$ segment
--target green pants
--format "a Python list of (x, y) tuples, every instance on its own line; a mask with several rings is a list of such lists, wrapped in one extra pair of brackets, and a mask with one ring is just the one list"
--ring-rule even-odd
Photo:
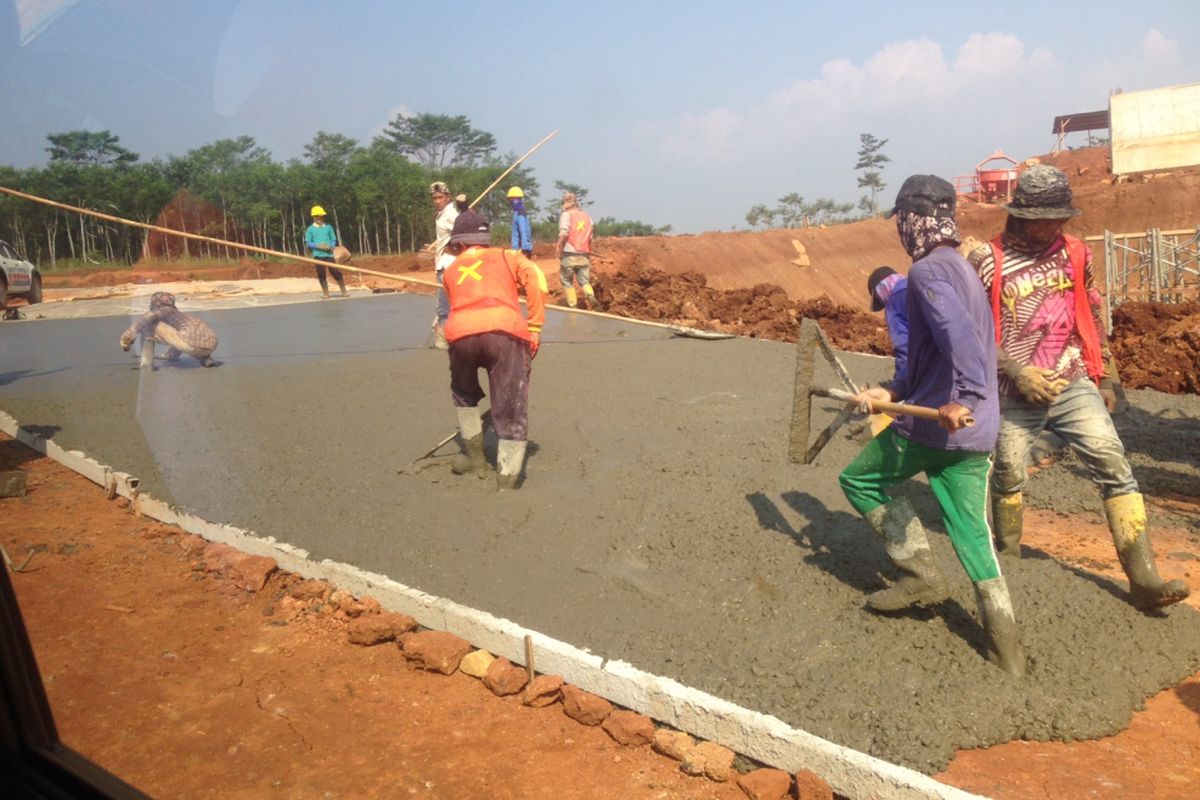
[(909, 441), (888, 428), (866, 446), (859, 455), (838, 477), (847, 498), (859, 513), (864, 514), (892, 500), (885, 490), (921, 472), (925, 473), (942, 510), (943, 522), (960, 562), (973, 583), (999, 577), (1000, 571), (987, 518), (988, 480), (992, 462), (990, 453), (956, 450), (940, 450)]

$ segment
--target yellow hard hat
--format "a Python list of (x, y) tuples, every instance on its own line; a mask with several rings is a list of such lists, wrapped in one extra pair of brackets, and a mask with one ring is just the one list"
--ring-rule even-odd
[(326, 216), (326, 211), (322, 206), (318, 205), (314, 205), (311, 210), (310, 215), (315, 217), (318, 216)]
[(513, 198), (524, 198), (524, 192), (520, 187), (514, 186), (508, 190), (506, 197), (510, 199)]

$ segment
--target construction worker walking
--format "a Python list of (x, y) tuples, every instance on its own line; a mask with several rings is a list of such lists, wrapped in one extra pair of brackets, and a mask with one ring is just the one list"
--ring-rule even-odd
[(435, 209), (435, 228), (436, 236), (434, 244), (435, 262), (435, 275), (438, 285), (437, 294), (436, 313), (433, 323), (434, 345), (437, 349), (446, 350), (448, 345), (445, 333), (445, 325), (450, 311), (450, 307), (446, 292), (442, 285), (444, 271), (454, 259), (454, 255), (447, 250), (454, 223), (459, 213), (458, 207), (453, 201), (449, 186), (440, 180), (430, 184), (431, 201)]
[[(456, 257), (442, 274), (450, 309), (445, 331), (449, 346), (451, 389), (464, 449), (451, 463), (454, 473), (487, 476), (491, 471), (485, 456), (482, 418), (478, 405), (485, 395), (478, 378), (480, 368), (487, 371), (491, 402), (491, 420), (499, 440), (497, 455), (497, 489), (517, 489), (527, 447), (528, 393), (532, 360), (538, 352), (547, 296), (546, 278), (537, 265), (518, 251), (491, 247), (489, 223), (471, 210), (457, 216), (446, 249)], [(528, 319), (521, 312), (518, 287), (524, 290), (528, 307)]]
[[(306, 229), (305, 240), (306, 246), (309, 250), (312, 258), (324, 262), (328, 261), (328, 271), (334, 278), (340, 290), (340, 296), (347, 298), (348, 294), (342, 273), (335, 265), (334, 249), (339, 243), (333, 227), (325, 223), (326, 213), (322, 206), (314, 204), (310, 213), (314, 222)], [(328, 299), (330, 295), (326, 275), (326, 264), (315, 265), (316, 275), (322, 291), (323, 298)]]
[(513, 186), (508, 191), (506, 196), (513, 211), (513, 215), (511, 235), (511, 246), (513, 250), (520, 250), (528, 259), (533, 257), (533, 246), (531, 226), (524, 205), (524, 192), (519, 186)]
[(956, 197), (953, 185), (933, 175), (915, 175), (904, 181), (893, 210), (901, 242), (914, 261), (908, 275), (909, 356), (906, 370), (889, 387), (864, 389), (855, 399), (873, 411), (872, 402), (900, 402), (938, 408), (938, 421), (902, 416), (870, 442), (838, 478), (846, 497), (872, 527), (903, 576), (893, 586), (869, 595), (866, 605), (878, 611), (896, 611), (916, 605), (939, 603), (949, 595), (938, 570), (923, 527), (907, 498), (893, 499), (885, 490), (923, 471), (940, 505), (949, 538), (974, 587), (983, 627), (990, 640), (988, 658), (1000, 668), (1015, 675), (1024, 675), (1025, 659), (1008, 589), (994, 550), (986, 517), (988, 474), (1000, 422), (994, 365), (995, 345), (987, 299), (971, 267), (954, 249), (961, 241), (954, 217)]
[(1082, 213), (1072, 205), (1073, 196), (1065, 173), (1049, 165), (1035, 165), (1022, 173), (1010, 204), (1004, 232), (969, 255), (990, 298), (997, 343), (1001, 420), (992, 485), (993, 517), (998, 548), (1004, 556), (1019, 560), (1023, 520), (1023, 488), (1027, 479), (1027, 459), (1038, 434), (1049, 428), (1070, 444), (1100, 489), (1112, 538), (1122, 567), (1130, 583), (1132, 604), (1143, 610), (1177, 603), (1188, 596), (1190, 589), (1182, 580), (1163, 581), (1157, 570), (1147, 528), (1144, 501), (1110, 414), (1116, 405), (1119, 380), (1108, 347), (1090, 251), (1082, 241), (1062, 234), (1066, 221)]
[(574, 284), (577, 279), (587, 299), (589, 308), (597, 308), (597, 302), (590, 278), (593, 226), (590, 216), (580, 208), (577, 196), (574, 192), (564, 192), (562, 199), (562, 212), (559, 219), (559, 235), (556, 245), (556, 255), (560, 263), (560, 278), (568, 306), (575, 308), (578, 301)]

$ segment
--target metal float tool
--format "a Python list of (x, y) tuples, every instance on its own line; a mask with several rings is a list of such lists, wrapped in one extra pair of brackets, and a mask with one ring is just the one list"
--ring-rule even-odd
[[(413, 464), (433, 456), (437, 451), (456, 437), (459, 433), (457, 429), (440, 441), (428, 451), (413, 461)], [(481, 419), (484, 426), (490, 424), (491, 420), (491, 408), (483, 413)]]

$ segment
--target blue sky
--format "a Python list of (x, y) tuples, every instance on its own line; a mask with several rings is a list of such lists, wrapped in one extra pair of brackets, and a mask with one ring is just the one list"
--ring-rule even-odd
[(0, 89), (6, 116), (0, 163), (22, 167), (45, 164), (46, 133), (77, 129), (109, 129), (143, 158), (178, 154), (220, 138), (249, 134), (281, 161), (298, 156), (317, 131), (338, 132), (367, 144), (398, 111), (462, 115), (497, 137), (501, 152), (522, 153), (555, 128), (561, 132), (529, 161), (545, 190), (559, 179), (589, 187), (595, 215), (641, 220), (683, 232), (744, 228), (748, 209), (791, 193), (855, 203), (861, 195), (853, 168), (862, 131), (887, 139), (884, 203), (909, 173), (966, 174), (997, 148), (1020, 160), (1050, 150), (1054, 115), (1104, 109), (1112, 89), (1129, 91), (1200, 81), (1200, 17), (1193, 2), (921, 3), (682, 2), (518, 3), (265, 0), (0, 0)]

